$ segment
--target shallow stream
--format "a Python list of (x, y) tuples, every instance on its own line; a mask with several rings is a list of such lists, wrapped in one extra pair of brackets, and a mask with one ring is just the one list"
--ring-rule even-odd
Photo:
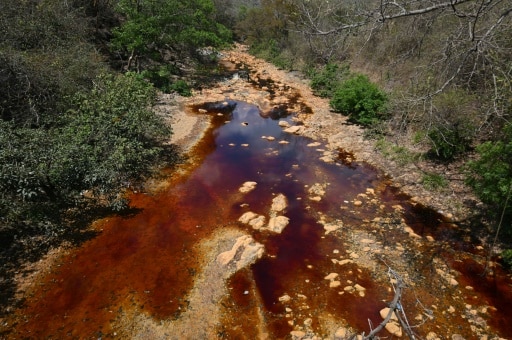
[[(197, 244), (221, 228), (236, 226), (264, 245), (265, 255), (253, 265), (236, 273), (228, 282), (229, 292), (218, 304), (223, 316), (217, 331), (218, 338), (257, 338), (266, 333), (270, 339), (289, 337), (294, 329), (330, 337), (339, 326), (349, 326), (358, 333), (368, 332), (382, 321), (379, 311), (393, 298), (392, 286), (386, 274), (390, 267), (399, 272), (410, 285), (401, 301), (416, 332), (424, 338), (431, 330), (443, 338), (457, 333), (468, 339), (475, 337), (472, 326), (503, 337), (512, 337), (510, 318), (512, 307), (511, 280), (496, 267), (490, 275), (482, 275), (484, 267), (473, 258), (485, 254), (461, 236), (462, 232), (438, 213), (413, 203), (375, 168), (354, 161), (351, 154), (339, 149), (334, 155), (322, 144), (284, 130), (286, 125), (297, 125), (285, 104), (269, 113), (262, 113), (258, 107), (242, 101), (229, 100), (193, 106), (191, 112), (211, 115), (212, 127), (194, 151), (201, 160), (186, 176), (173, 178), (168, 188), (156, 194), (134, 193), (130, 196), (135, 213), (129, 216), (108, 218), (94, 225), (102, 233), (65, 257), (32, 291), (25, 308), (19, 312), (21, 320), (16, 326), (15, 337), (64, 338), (114, 337), (130, 332), (118, 330), (121, 318), (131, 309), (157, 320), (177, 320), (190, 307), (187, 295), (205, 264)], [(247, 210), (266, 216), (274, 197), (279, 194), (286, 196), (288, 204), (284, 214), (291, 221), (281, 234), (253, 228), (237, 221)], [(246, 181), (257, 182), (256, 189), (246, 194), (239, 193), (240, 186)], [(456, 285), (439, 272), (438, 267), (445, 273), (456, 273)], [(334, 278), (326, 279), (331, 272), (337, 274)], [(391, 336), (386, 330), (380, 336)]]

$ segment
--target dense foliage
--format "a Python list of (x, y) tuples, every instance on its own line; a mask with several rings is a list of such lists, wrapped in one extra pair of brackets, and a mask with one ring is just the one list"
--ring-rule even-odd
[(336, 91), (340, 86), (342, 82), (348, 78), (350, 74), (348, 65), (340, 65), (336, 63), (328, 63), (323, 67), (310, 73), (311, 82), (310, 85), (313, 90), (314, 90), (316, 95), (329, 98), (333, 96)]
[(215, 21), (215, 8), (211, 0), (194, 0), (190, 1), (168, 0), (139, 1), (119, 0), (117, 7), (118, 12), (126, 18), (122, 25), (113, 31), (114, 35), (111, 46), (116, 50), (130, 56), (130, 58), (143, 57), (154, 59), (163, 59), (162, 51), (171, 48), (178, 52), (188, 52), (195, 53), (198, 48), (209, 46), (216, 47), (222, 46), (231, 41), (231, 34), (229, 30)]
[(508, 123), (503, 130), (503, 134), (499, 140), (486, 142), (481, 144), (477, 147), (478, 159), (468, 163), (469, 174), (467, 182), (474, 189), (476, 194), (486, 203), (493, 207), (492, 211), (497, 218), (505, 210), (506, 217), (505, 222), (512, 233), (512, 226), (509, 221), (512, 221), (512, 151), (512, 123)]
[[(231, 32), (216, 21), (215, 8), (211, 0), (178, 1), (151, 0), (143, 1), (36, 0), (32, 1), (0, 1), (0, 84), (0, 245), (0, 259), (4, 264), (0, 269), (0, 302), (13, 301), (15, 289), (14, 273), (26, 259), (34, 259), (65, 240), (77, 241), (89, 234), (83, 230), (94, 216), (126, 208), (125, 190), (135, 185), (162, 166), (176, 161), (177, 154), (162, 142), (170, 137), (171, 128), (151, 110), (156, 94), (154, 85), (167, 92), (175, 92), (190, 96), (191, 90), (183, 75), (195, 66), (194, 61), (201, 57), (205, 46), (221, 47), (230, 41)], [(119, 70), (130, 71), (119, 75)]]
[(386, 104), (388, 100), (386, 94), (382, 91), (364, 75), (356, 75), (341, 83), (336, 89), (330, 102), (332, 108), (336, 111), (349, 116), (349, 120), (362, 125), (370, 125), (376, 122), (382, 118), (386, 110)]

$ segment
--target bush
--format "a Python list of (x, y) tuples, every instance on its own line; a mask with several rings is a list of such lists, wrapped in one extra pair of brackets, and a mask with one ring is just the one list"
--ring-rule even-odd
[(446, 91), (435, 98), (433, 102), (433, 111), (435, 119), (434, 127), (427, 133), (431, 147), (427, 155), (432, 159), (437, 159), (443, 161), (451, 161), (457, 156), (465, 152), (470, 148), (474, 133), (474, 125), (478, 124), (478, 119), (474, 114), (475, 99), (474, 96), (460, 89), (455, 88)]
[(501, 254), (504, 263), (507, 268), (512, 269), (512, 249), (506, 249), (508, 250), (504, 250)]
[(321, 97), (332, 97), (337, 89), (341, 85), (342, 81), (348, 77), (349, 73), (349, 65), (339, 65), (335, 63), (328, 63), (322, 70), (318, 71), (313, 71), (311, 78), (311, 88), (314, 90), (315, 94)]
[(452, 126), (451, 128), (440, 126), (429, 132), (428, 135), (430, 141), (431, 147), (428, 153), (429, 158), (445, 161), (451, 161), (457, 156), (468, 150), (470, 146), (471, 140), (458, 126)]
[(174, 91), (183, 96), (187, 97), (192, 95), (191, 89), (189, 85), (183, 80), (178, 80), (170, 86), (171, 91)]
[(350, 121), (367, 126), (370, 125), (383, 118), (388, 100), (386, 94), (382, 91), (364, 75), (356, 75), (342, 83), (336, 90), (330, 103), (333, 110), (349, 116)]
[(479, 198), (493, 208), (491, 215), (498, 217), (504, 209), (509, 220), (512, 216), (512, 198), (509, 198), (507, 205), (507, 199), (510, 195), (512, 183), (512, 122), (504, 127), (501, 139), (493, 142), (489, 141), (477, 146), (477, 152), (479, 155), (479, 159), (468, 163), (468, 172), (466, 182), (472, 187)]

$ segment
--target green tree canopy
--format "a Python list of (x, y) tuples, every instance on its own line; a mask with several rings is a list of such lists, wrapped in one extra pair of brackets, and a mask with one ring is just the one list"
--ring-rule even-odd
[(126, 19), (120, 27), (114, 30), (114, 37), (111, 44), (115, 50), (127, 52), (132, 56), (151, 56), (152, 52), (157, 52), (161, 49), (172, 48), (178, 51), (186, 50), (190, 51), (202, 47), (209, 46), (218, 47), (230, 41), (231, 35), (229, 30), (215, 21), (215, 8), (211, 0), (193, 0), (189, 1), (167, 0), (152, 0), (144, 1), (120, 0), (117, 9)]
[[(479, 155), (479, 159), (468, 163), (469, 172), (467, 182), (471, 186), (482, 201), (493, 207), (495, 215), (500, 214), (505, 208), (508, 218), (512, 217), (512, 198), (510, 197), (512, 184), (512, 123), (508, 123), (504, 128), (502, 138), (496, 141), (489, 141), (479, 145), (477, 151)], [(512, 227), (510, 224), (510, 218), (507, 227)], [(509, 204), (505, 207), (506, 201)]]

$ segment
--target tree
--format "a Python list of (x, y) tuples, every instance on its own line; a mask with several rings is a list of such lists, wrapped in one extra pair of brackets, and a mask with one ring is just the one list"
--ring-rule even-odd
[(20, 128), (9, 122), (1, 122), (0, 140), (4, 146), (0, 152), (0, 182), (2, 209), (11, 218), (25, 218), (16, 212), (25, 212), (36, 204), (47, 203), (62, 207), (74, 206), (78, 202), (85, 199), (82, 194), (84, 190), (89, 190), (94, 194), (89, 197), (121, 207), (122, 200), (119, 193), (133, 182), (139, 180), (153, 168), (163, 150), (160, 145), (163, 138), (169, 138), (170, 130), (161, 119), (149, 109), (154, 99), (154, 89), (146, 82), (133, 75), (129, 74), (125, 76), (101, 76), (92, 91), (79, 93), (72, 100), (71, 109), (64, 113), (55, 126), (48, 128)]
[(510, 222), (512, 219), (512, 201), (510, 198), (512, 187), (512, 123), (508, 123), (504, 128), (501, 138), (495, 141), (489, 141), (482, 144), (477, 147), (479, 158), (468, 163), (468, 170), (467, 183), (473, 188), (480, 199), (492, 207), (496, 217), (504, 211), (507, 218), (503, 221), (508, 221), (509, 232), (512, 232)]
[(191, 1), (165, 0), (137, 1), (120, 0), (117, 9), (126, 19), (120, 27), (114, 30), (114, 37), (112, 41), (113, 49), (129, 55), (127, 70), (131, 68), (133, 60), (142, 57), (154, 58), (155, 55), (162, 59), (160, 51), (169, 48), (179, 51), (186, 51), (193, 52), (198, 48), (207, 46), (218, 47), (230, 41), (231, 37), (230, 31), (222, 25), (215, 22), (215, 8), (211, 0), (195, 0)]
[[(417, 103), (417, 108), (423, 108), (427, 111), (435, 110), (432, 101), (434, 97), (450, 89), (461, 88), (469, 93), (486, 94), (480, 101), (481, 116), (474, 122), (476, 127), (503, 123), (503, 118), (507, 113), (506, 106), (512, 75), (510, 66), (512, 39), (511, 5), (509, 1), (499, 0), (436, 0), (427, 2), (402, 0), (396, 1), (383, 0), (360, 3), (352, 1), (340, 3), (333, 2), (295, 0), (298, 13), (294, 22), (295, 30), (301, 33), (315, 48), (319, 48), (322, 40), (328, 37), (333, 41), (357, 40), (359, 47), (355, 52), (359, 54), (365, 48), (370, 52), (364, 56), (395, 65), (405, 58), (414, 60), (415, 78), (421, 82), (418, 87), (409, 85), (408, 94), (404, 94), (408, 101)], [(336, 44), (332, 43), (323, 50), (316, 54), (332, 56), (332, 48)], [(407, 32), (403, 38), (398, 35), (400, 31)], [(435, 124), (442, 124), (442, 116)], [(388, 47), (380, 51), (381, 46)], [(360, 38), (352, 38), (355, 34)], [(401, 39), (395, 43), (395, 39)]]

